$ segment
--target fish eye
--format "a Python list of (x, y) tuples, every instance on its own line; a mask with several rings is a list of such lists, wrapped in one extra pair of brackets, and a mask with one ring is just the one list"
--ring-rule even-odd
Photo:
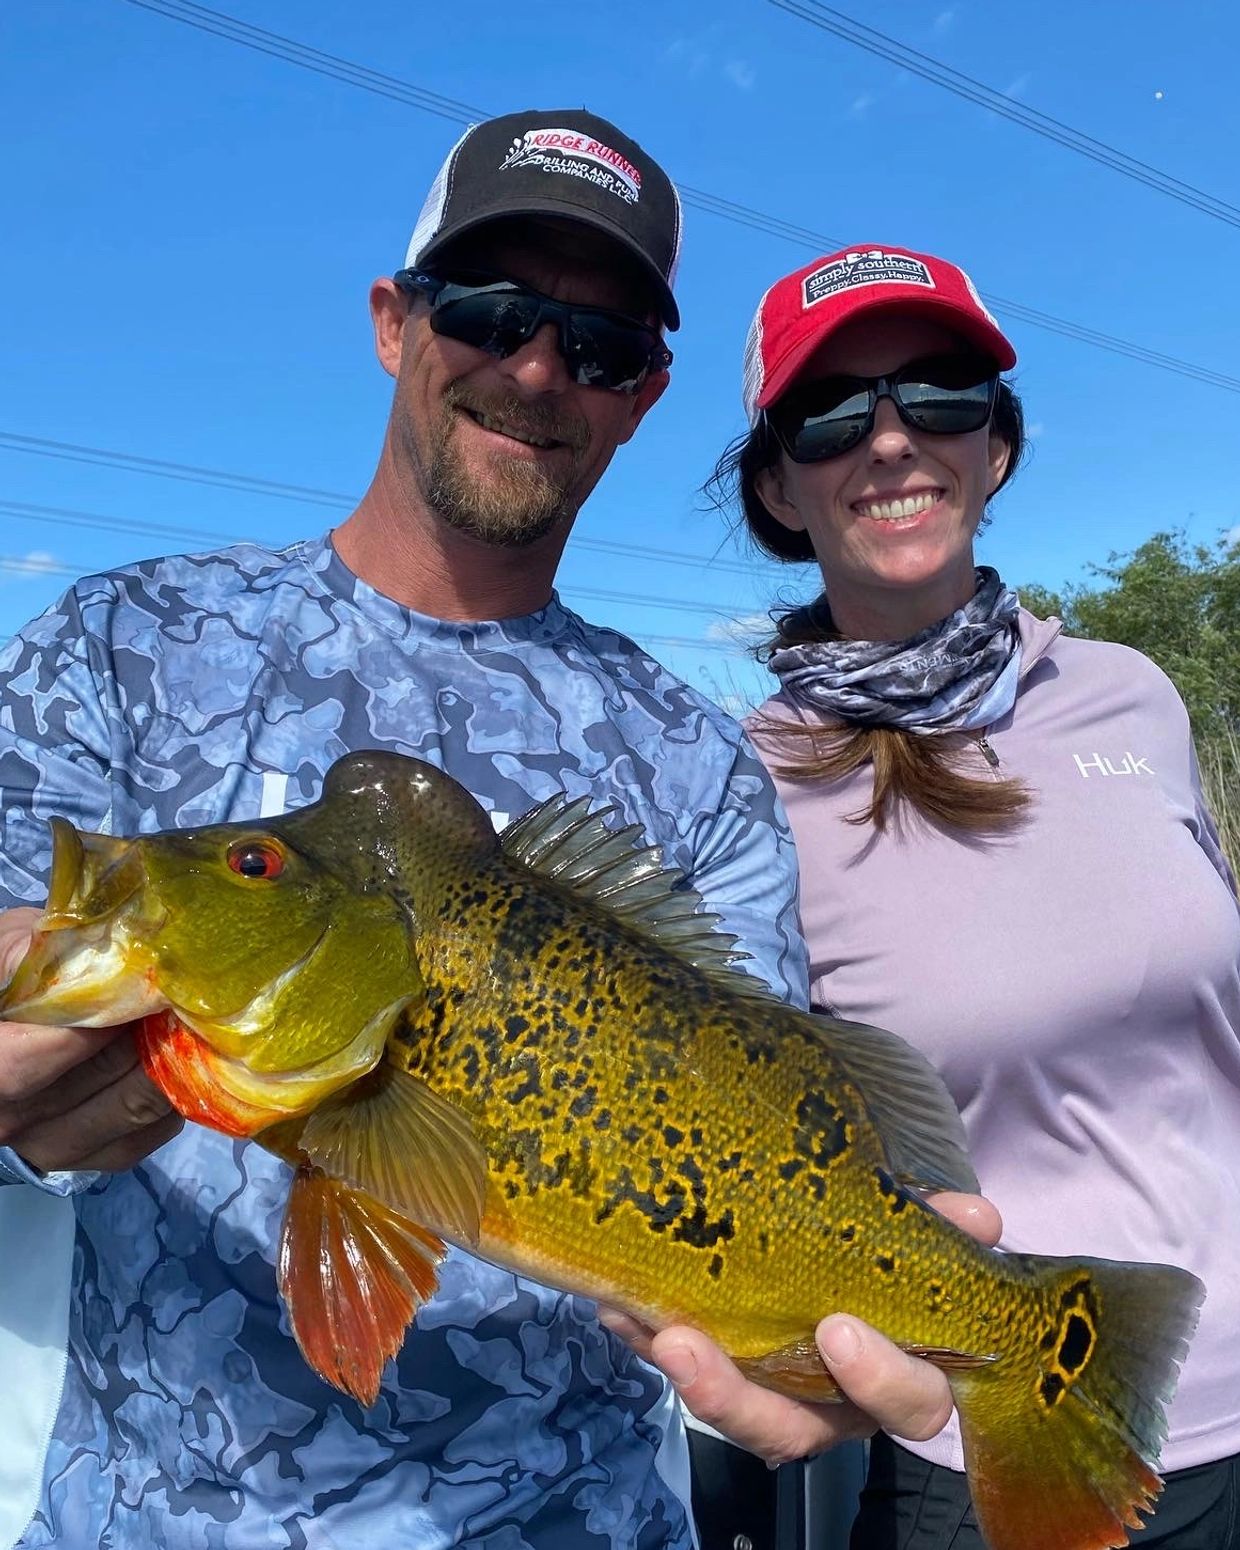
[(227, 858), (229, 867), (241, 876), (254, 879), (273, 880), (281, 875), (285, 866), (285, 858), (283, 852), (271, 842), (249, 840), (239, 842), (230, 848)]

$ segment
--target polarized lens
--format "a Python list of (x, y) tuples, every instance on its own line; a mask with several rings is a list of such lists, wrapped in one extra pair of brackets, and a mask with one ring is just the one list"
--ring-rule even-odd
[(635, 392), (649, 367), (657, 339), (649, 331), (599, 313), (575, 310), (570, 315), (565, 332), (565, 356), (578, 384), (630, 393)]
[(450, 284), (445, 286), (431, 316), (431, 326), (435, 332), (484, 351), (498, 358), (505, 358), (513, 354), (527, 341), (534, 329), (539, 311), (539, 302), (537, 298), (509, 288), (479, 289), (459, 287)]
[(997, 384), (994, 364), (984, 358), (957, 354), (930, 358), (911, 363), (899, 373), (894, 389), (897, 404), (906, 420), (915, 427), (933, 434), (965, 434), (981, 428), (989, 420)]
[(818, 461), (841, 455), (859, 442), (872, 426), (874, 399), (871, 387), (859, 378), (833, 377), (806, 384), (789, 392), (770, 412), (771, 422), (790, 457), (797, 461)]

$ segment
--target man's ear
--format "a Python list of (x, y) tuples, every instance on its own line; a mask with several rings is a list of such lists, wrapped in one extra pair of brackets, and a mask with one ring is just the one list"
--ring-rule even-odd
[(659, 400), (670, 383), (670, 371), (664, 368), (649, 375), (637, 393), (631, 397), (630, 416), (626, 427), (617, 440), (622, 445), (631, 439), (645, 415)]
[(785, 488), (782, 460), (772, 465), (758, 470), (754, 477), (754, 490), (772, 518), (789, 531), (806, 532), (806, 524), (797, 506), (789, 499)]
[(391, 278), (381, 277), (372, 284), (369, 295), (369, 302), (374, 332), (376, 356), (385, 371), (394, 378), (398, 376), (400, 366), (405, 324), (409, 314), (410, 306), (405, 294)]

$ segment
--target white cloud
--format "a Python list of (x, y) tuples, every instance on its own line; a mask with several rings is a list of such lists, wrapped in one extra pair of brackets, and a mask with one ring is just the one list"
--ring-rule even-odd
[(1002, 95), (1014, 99), (1021, 97), (1028, 87), (1031, 81), (1031, 75), (1025, 71), (1013, 79), (1002, 91)]
[(6, 559), (3, 566), (4, 571), (11, 575), (38, 575), (64, 573), (67, 568), (62, 561), (49, 551), (33, 550), (21, 556), (12, 556)]
[(676, 37), (663, 49), (662, 58), (665, 63), (676, 67), (691, 80), (699, 79), (708, 73), (723, 78), (739, 90), (750, 92), (756, 83), (756, 70), (748, 59), (735, 56), (723, 59), (720, 53), (720, 27), (713, 27), (698, 35)]
[(956, 11), (953, 6), (938, 13), (933, 22), (933, 30), (937, 35), (946, 32), (951, 26), (955, 18)]
[(875, 101), (875, 97), (872, 93), (863, 92), (854, 99), (849, 110), (851, 117), (862, 117)]
[(1237, 524), (1225, 532), (1223, 536), (1225, 544), (1232, 545), (1240, 543), (1240, 524)]
[(1044, 434), (1045, 428), (1044, 422), (1040, 421), (1035, 421), (1025, 426), (1025, 435), (1027, 440), (1035, 440), (1039, 438)]
[(756, 83), (756, 73), (753, 67), (748, 61), (741, 59), (732, 59), (724, 67), (724, 75), (743, 91), (751, 91)]

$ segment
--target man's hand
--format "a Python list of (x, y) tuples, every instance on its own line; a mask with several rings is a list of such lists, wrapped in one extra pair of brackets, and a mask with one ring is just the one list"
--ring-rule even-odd
[[(60, 1029), (0, 1021), (0, 1145), (12, 1148), (30, 1166), (42, 1172), (69, 1170), (123, 1171), (174, 1137), (184, 1123), (141, 1069), (129, 1027), (98, 1029)], [(0, 984), (8, 980), (23, 955), (40, 912), (19, 907), (0, 914)]]
[[(816, 1340), (827, 1367), (847, 1397), (846, 1403), (815, 1405), (785, 1398), (746, 1380), (732, 1362), (712, 1341), (691, 1327), (675, 1326), (654, 1334), (627, 1316), (603, 1309), (602, 1320), (672, 1381), (685, 1404), (698, 1418), (773, 1465), (821, 1452), (842, 1441), (868, 1436), (880, 1427), (908, 1439), (926, 1439), (939, 1431), (951, 1415), (952, 1401), (945, 1375), (927, 1361), (907, 1355), (859, 1319), (839, 1313), (827, 1317), (817, 1326)], [(932, 1198), (933, 1206), (982, 1243), (996, 1243), (1003, 1228), (993, 1205), (978, 1196), (942, 1194)]]

